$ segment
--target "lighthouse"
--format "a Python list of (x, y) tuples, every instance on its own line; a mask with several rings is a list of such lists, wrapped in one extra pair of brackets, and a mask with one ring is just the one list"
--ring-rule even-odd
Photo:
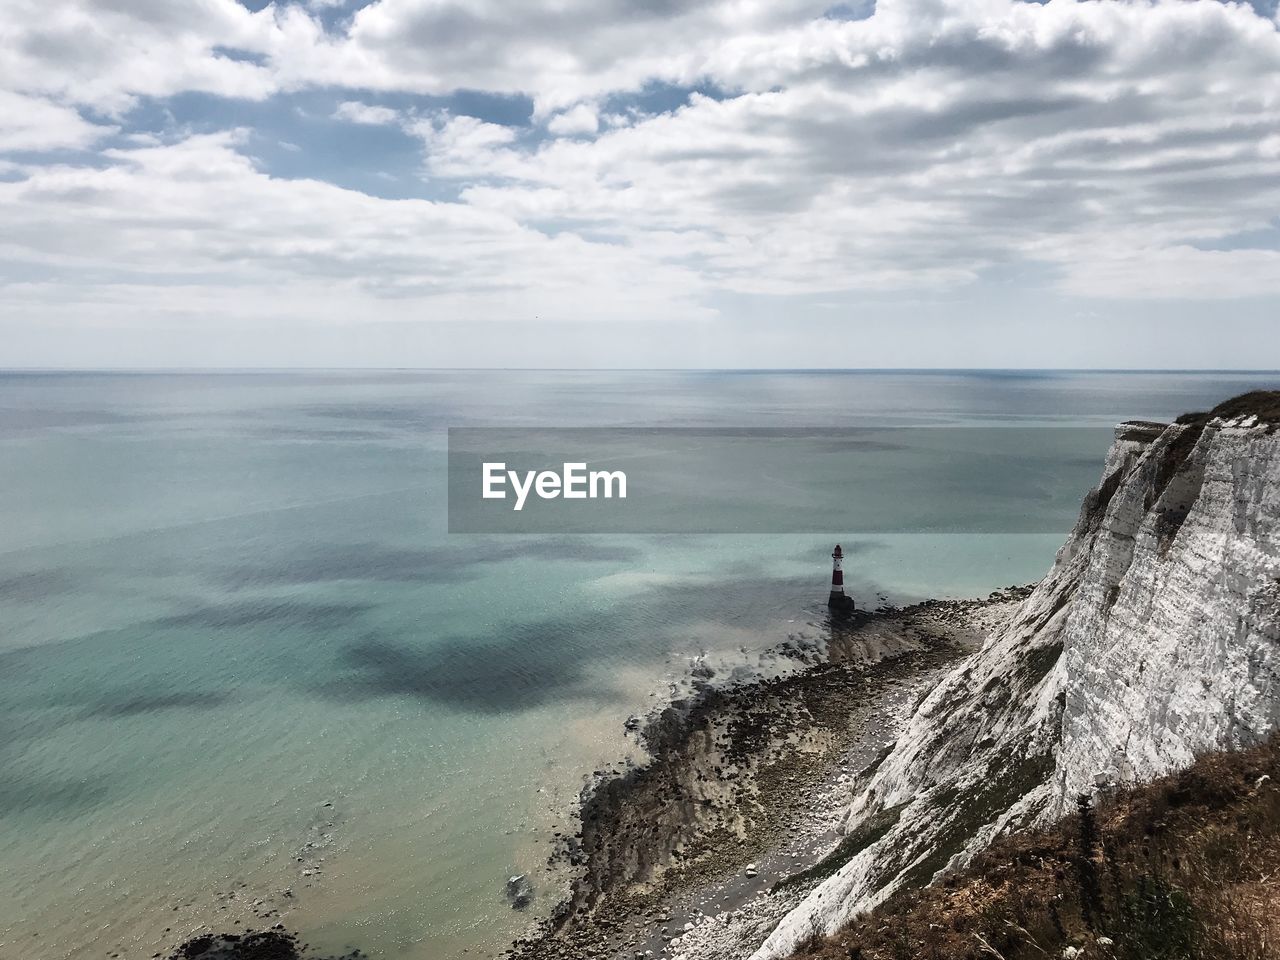
[(846, 595), (844, 591), (842, 566), (843, 554), (841, 546), (837, 543), (832, 554), (833, 565), (832, 576), (828, 605), (831, 608), (847, 611), (852, 609), (854, 605), (852, 599)]

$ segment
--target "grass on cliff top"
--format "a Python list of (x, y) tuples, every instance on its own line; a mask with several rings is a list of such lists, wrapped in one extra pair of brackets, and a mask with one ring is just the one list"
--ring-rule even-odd
[(1268, 960), (1280, 954), (1280, 737), (1248, 751), (1208, 755), (1184, 772), (1080, 808), (1050, 829), (1020, 833), (998, 841), (966, 867), (930, 887), (901, 892), (833, 936), (812, 938), (794, 956), (847, 960), (1039, 960), (1071, 955), (1067, 948), (1080, 949), (1079, 960)]
[(1280, 426), (1280, 391), (1252, 391), (1232, 398), (1219, 404), (1210, 411), (1185, 414), (1177, 418), (1176, 423), (1187, 425), (1202, 425), (1212, 418), (1217, 417), (1232, 419), (1252, 414), (1262, 422), (1272, 427)]

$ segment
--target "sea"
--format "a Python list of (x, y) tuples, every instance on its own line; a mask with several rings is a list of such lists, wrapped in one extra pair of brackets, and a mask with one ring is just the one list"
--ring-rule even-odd
[[(286, 924), (322, 955), (358, 948), (379, 960), (441, 960), (493, 956), (555, 906), (564, 876), (545, 866), (558, 834), (571, 833), (578, 794), (597, 774), (645, 759), (623, 722), (662, 706), (700, 660), (724, 676), (759, 667), (762, 655), (794, 637), (822, 640), (833, 542), (844, 542), (846, 586), (862, 606), (977, 595), (1044, 575), (1086, 489), (1097, 480), (1113, 424), (1127, 418), (1166, 419), (1278, 381), (1277, 374), (1017, 371), (450, 371), (0, 372), (0, 959), (153, 957), (197, 931)], [(1019, 428), (1027, 439), (994, 454), (920, 509), (960, 519), (983, 510), (984, 522), (947, 529), (847, 529), (851, 503), (925, 496), (913, 487), (872, 490), (874, 469), (829, 488), (831, 532), (450, 534), (446, 458), (449, 428), (844, 428), (862, 426)], [(990, 525), (990, 494), (1034, 458), (1035, 490), (1009, 490), (1009, 515), (1050, 504), (1032, 531)], [(789, 477), (761, 477), (752, 514), (768, 518), (806, 468), (799, 457)], [(514, 910), (505, 888), (511, 876), (528, 876), (534, 902)], [(1061, 452), (1047, 440), (1065, 427), (1087, 432)]]

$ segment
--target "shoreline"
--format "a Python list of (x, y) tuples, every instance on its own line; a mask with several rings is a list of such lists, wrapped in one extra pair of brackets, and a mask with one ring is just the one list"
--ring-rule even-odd
[[(563, 878), (562, 898), (499, 955), (508, 960), (634, 960), (645, 957), (696, 960), (745, 960), (791, 907), (854, 854), (840, 830), (843, 813), (858, 788), (870, 776), (933, 683), (981, 645), (1035, 587), (1031, 585), (1005, 587), (980, 598), (923, 601), (904, 607), (885, 606), (829, 621), (824, 651), (790, 637), (772, 648), (774, 654), (803, 663), (791, 672), (717, 685), (695, 678), (691, 688), (641, 722), (627, 721), (626, 729), (650, 759), (640, 765), (604, 764), (609, 773), (586, 785), (545, 863), (545, 872)], [(299, 932), (288, 930), (270, 910), (262, 918), (277, 921), (269, 930), (219, 934), (204, 929), (162, 955), (174, 960), (243, 960), (238, 943), (265, 936), (279, 960), (313, 955)]]
[(695, 941), (705, 941), (716, 958), (746, 957), (785, 911), (852, 855), (837, 828), (858, 783), (870, 774), (933, 681), (974, 650), (1032, 589), (1031, 585), (1009, 587), (977, 599), (926, 601), (902, 608), (883, 608), (832, 621), (826, 656), (820, 662), (784, 676), (704, 689), (695, 703), (673, 702), (639, 731), (651, 761), (584, 789), (576, 834), (564, 838), (550, 859), (575, 870), (567, 895), (535, 931), (515, 941), (505, 955), (513, 960), (589, 957), (627, 959), (648, 956), (702, 956)]

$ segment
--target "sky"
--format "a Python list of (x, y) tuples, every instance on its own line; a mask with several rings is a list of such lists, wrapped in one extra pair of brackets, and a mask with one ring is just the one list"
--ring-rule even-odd
[(837, 367), (1280, 368), (1280, 27), (1275, 0), (1236, 4), (1209, 0), (847, 0), (297, 0), (0, 0), (0, 367)]

